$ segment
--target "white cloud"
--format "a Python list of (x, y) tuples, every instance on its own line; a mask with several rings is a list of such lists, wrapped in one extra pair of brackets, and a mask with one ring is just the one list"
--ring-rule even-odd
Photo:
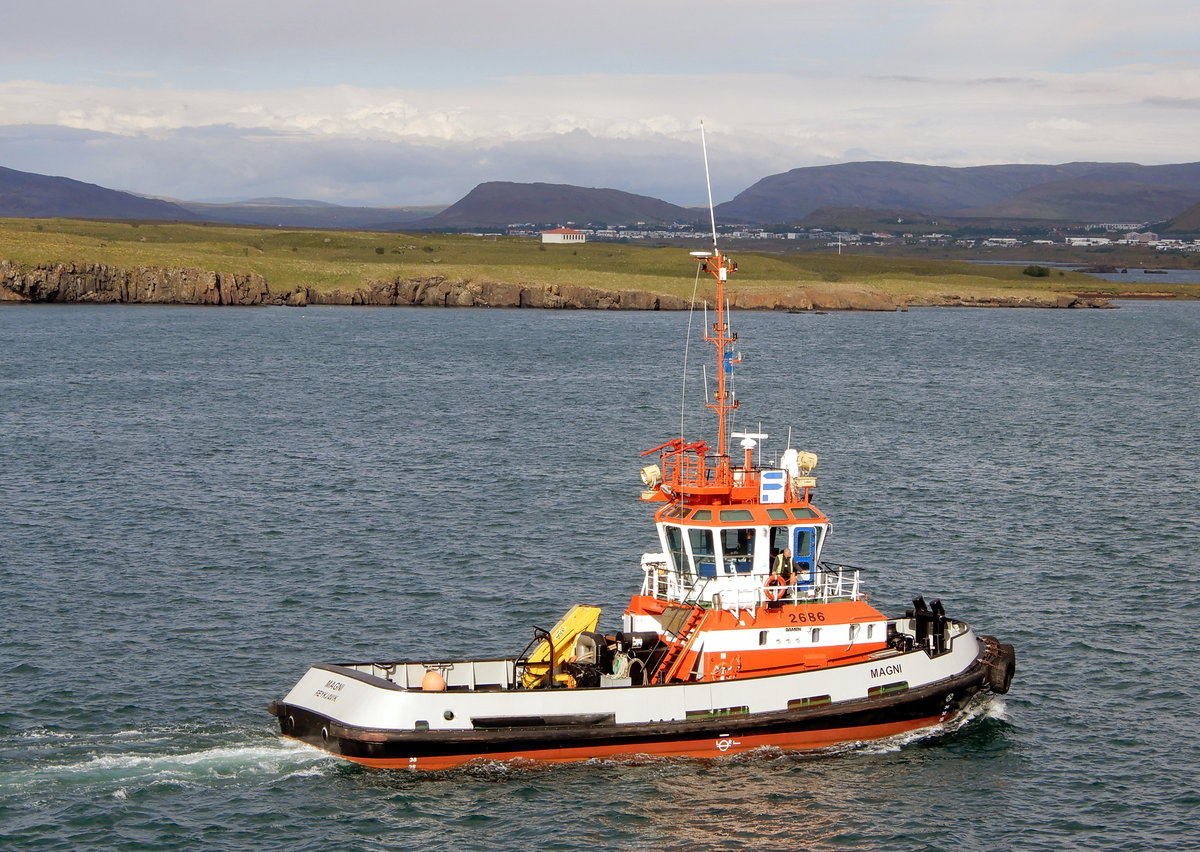
[[(323, 194), (326, 200), (386, 202), (452, 201), (480, 180), (534, 180), (612, 186), (685, 203), (699, 200), (693, 171), (700, 118), (709, 130), (714, 176), (731, 195), (759, 177), (798, 166), (858, 159), (890, 159), (948, 165), (1110, 159), (1151, 163), (1193, 160), (1200, 73), (1200, 24), (1189, 0), (1165, 0), (1139, 12), (1137, 26), (1155, 38), (1130, 41), (1128, 7), (1113, 0), (1095, 0), (1086, 7), (1020, 0), (990, 5), (941, 0), (907, 2), (786, 0), (613, 2), (602, 5), (533, 2), (519, 6), (463, 0), (452, 5), (353, 0), (335, 6), (316, 0), (212, 0), (201, 7), (116, 0), (99, 6), (68, 1), (5, 10), (10, 38), (0, 59), (0, 129), (0, 164), (85, 179), (165, 195), (195, 197), (195, 185), (221, 196)], [(69, 129), (50, 145), (32, 127)]]
[(1045, 131), (1077, 133), (1092, 130), (1091, 125), (1087, 122), (1066, 118), (1056, 118), (1029, 122), (1027, 128), (1032, 131)]

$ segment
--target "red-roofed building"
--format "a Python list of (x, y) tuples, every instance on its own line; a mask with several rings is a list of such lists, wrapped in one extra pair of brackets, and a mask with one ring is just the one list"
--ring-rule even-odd
[(558, 228), (551, 230), (541, 232), (541, 238), (543, 243), (580, 243), (585, 242), (586, 236), (584, 232), (568, 228)]

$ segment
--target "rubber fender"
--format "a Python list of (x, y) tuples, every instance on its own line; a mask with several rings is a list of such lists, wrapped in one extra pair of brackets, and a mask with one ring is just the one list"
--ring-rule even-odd
[(988, 668), (987, 683), (992, 692), (998, 694), (1006, 694), (1009, 690), (1016, 670), (1015, 665), (1015, 648), (1010, 644), (999, 644), (997, 648), (996, 659)]

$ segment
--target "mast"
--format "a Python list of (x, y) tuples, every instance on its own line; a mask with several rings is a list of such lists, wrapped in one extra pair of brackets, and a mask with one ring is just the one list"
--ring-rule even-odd
[[(715, 411), (717, 416), (716, 462), (709, 466), (710, 445), (705, 440), (685, 444), (682, 435), (641, 454), (661, 453), (661, 465), (651, 465), (641, 469), (642, 482), (648, 489), (642, 492), (642, 500), (686, 504), (693, 502), (713, 503), (734, 501), (735, 477), (728, 451), (728, 421), (730, 413), (740, 407), (731, 389), (731, 374), (735, 360), (732, 345), (738, 337), (730, 331), (727, 318), (728, 308), (724, 288), (730, 274), (737, 271), (737, 265), (722, 254), (718, 246), (706, 145), (704, 146), (704, 160), (713, 242), (712, 251), (694, 251), (689, 253), (700, 265), (699, 271), (710, 273), (716, 281), (716, 321), (706, 328), (704, 340), (713, 344), (716, 354), (716, 391), (705, 403), (706, 407)], [(757, 485), (744, 476), (736, 483), (756, 494)], [(701, 122), (702, 143), (704, 130)], [(744, 470), (750, 471), (748, 462)]]
[(736, 334), (731, 334), (726, 317), (727, 308), (724, 292), (724, 286), (730, 273), (737, 271), (737, 265), (722, 254), (717, 245), (717, 234), (703, 121), (700, 128), (713, 243), (712, 252), (695, 252), (691, 254), (701, 262), (701, 269), (710, 273), (716, 279), (716, 319), (705, 335), (705, 340), (713, 344), (717, 354), (717, 389), (711, 402), (706, 403), (706, 407), (716, 411), (718, 422), (717, 447), (722, 471), (728, 471), (727, 420), (729, 412), (738, 408), (739, 402), (733, 398), (726, 384), (734, 363), (731, 346), (737, 339)]

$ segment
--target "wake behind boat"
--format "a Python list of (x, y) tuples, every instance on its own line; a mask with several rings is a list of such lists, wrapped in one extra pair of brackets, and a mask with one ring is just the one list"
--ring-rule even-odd
[[(947, 615), (941, 603), (918, 597), (903, 615), (888, 617), (869, 603), (859, 569), (824, 560), (831, 522), (812, 502), (816, 456), (789, 448), (770, 464), (757, 457), (766, 434), (728, 431), (730, 414), (739, 407), (728, 381), (735, 360), (723, 289), (737, 266), (717, 248), (715, 220), (712, 250), (691, 254), (715, 282), (715, 319), (704, 335), (715, 351), (716, 389), (706, 404), (716, 415), (715, 443), (675, 438), (645, 453), (658, 459), (641, 469), (642, 500), (655, 505), (656, 550), (642, 555), (640, 587), (623, 613), (620, 631), (598, 632), (600, 609), (576, 605), (551, 631), (538, 630), (525, 650), (508, 658), (315, 664), (284, 698), (269, 705), (283, 734), (360, 764), (381, 768), (444, 769), (479, 759), (561, 761), (641, 755), (720, 756), (767, 746), (798, 751), (887, 737), (955, 720), (979, 692), (1007, 693), (1015, 670), (1015, 650)], [(738, 456), (729, 452), (730, 439), (738, 439)]]

